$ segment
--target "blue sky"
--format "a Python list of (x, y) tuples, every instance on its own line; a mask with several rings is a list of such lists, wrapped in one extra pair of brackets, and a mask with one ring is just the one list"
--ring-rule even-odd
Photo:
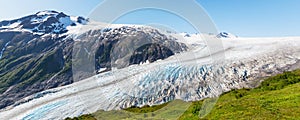
[[(216, 25), (219, 31), (225, 31), (230, 32), (239, 36), (265, 37), (276, 36), (300, 36), (300, 0), (197, 0), (198, 3), (206, 10)], [(71, 15), (86, 16), (102, 1), (100, 0), (76, 0), (4, 0), (0, 0), (1, 5), (0, 10), (1, 11), (0, 20), (11, 19), (16, 18), (37, 12), (43, 10), (53, 10), (62, 11)], [(127, 14), (119, 19), (115, 23), (145, 24), (154, 23), (166, 25), (180, 32), (195, 32), (193, 28), (188, 23), (174, 15), (165, 12), (154, 10), (143, 10)]]

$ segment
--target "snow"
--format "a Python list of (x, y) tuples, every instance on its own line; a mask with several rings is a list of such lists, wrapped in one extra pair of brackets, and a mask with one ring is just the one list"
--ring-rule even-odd
[[(38, 29), (38, 28), (42, 23), (47, 22), (48, 19), (52, 17), (56, 18), (56, 16), (60, 13), (53, 11), (41, 11), (36, 14), (37, 16), (31, 18), (30, 23), (36, 25), (33, 29), (23, 28), (22, 27), (24, 26), (20, 25), (22, 21), (18, 21), (11, 24), (9, 24), (5, 26), (1, 26), (0, 28), (0, 32), (3, 31), (17, 31), (21, 32), (25, 31), (30, 32), (34, 34), (39, 34), (39, 35), (45, 32), (45, 30), (43, 29)], [(80, 21), (83, 23), (78, 23), (77, 20), (80, 17), (71, 16), (67, 16), (65, 17), (61, 17), (57, 20), (60, 22), (53, 23), (51, 24), (53, 28), (56, 28), (52, 31), (55, 33), (59, 33), (63, 30), (67, 30), (69, 26), (70, 28), (75, 27), (70, 25), (75, 24), (79, 26), (75, 28), (77, 29), (79, 27), (88, 23), (88, 21), (84, 20)], [(35, 30), (37, 30), (37, 32), (32, 32)]]
[(148, 59), (147, 61), (143, 62), (142, 62), (138, 65), (149, 64), (150, 63)]
[(12, 23), (14, 24), (9, 24), (5, 26), (0, 27), (1, 28), (7, 28), (11, 29), (16, 28), (20, 25), (21, 22), (17, 21), (19, 22)]
[(31, 22), (35, 24), (47, 21), (47, 19), (51, 17), (52, 16), (43, 16), (41, 17), (36, 17), (31, 19)]
[(63, 17), (59, 19), (60, 23), (64, 25), (63, 26), (65, 29), (66, 27), (71, 25), (73, 22), (70, 18), (71, 17)]
[(218, 34), (217, 37), (220, 38), (226, 39), (231, 38), (236, 38), (238, 37), (230, 33), (224, 32), (222, 32)]
[[(180, 99), (188, 101), (196, 100), (200, 100), (208, 97), (217, 96), (232, 89), (237, 89), (247, 87), (246, 82), (255, 79), (250, 76), (265, 76), (264, 71), (268, 71), (281, 72), (275, 70), (280, 69), (295, 63), (299, 60), (300, 56), (296, 51), (300, 52), (300, 37), (272, 38), (239, 38), (222, 40), (224, 47), (226, 57), (222, 63), (216, 63), (212, 64), (210, 55), (215, 55), (219, 53), (209, 54), (207, 47), (197, 34), (190, 37), (183, 37), (188, 40), (178, 40), (189, 45), (194, 45), (193, 49), (187, 52), (177, 54), (169, 58), (149, 64), (134, 65), (121, 69), (115, 69), (69, 85), (44, 91), (47, 94), (17, 106), (5, 109), (0, 112), (1, 119), (62, 119), (66, 117), (72, 117), (94, 112), (100, 109), (107, 110), (119, 109), (125, 107), (129, 107), (133, 105), (143, 106), (141, 105), (153, 105), (163, 103), (175, 99)], [(138, 98), (143, 98), (142, 102)], [(261, 69), (267, 65), (268, 67)], [(167, 92), (163, 92), (166, 88)], [(56, 91), (54, 92), (46, 92), (48, 91)]]
[(205, 34), (189, 34), (190, 37), (188, 37), (187, 38), (186, 33), (182, 33), (178, 34), (170, 34), (173, 36), (177, 38), (177, 42), (179, 42), (187, 44), (190, 48), (196, 46), (196, 47), (200, 45), (204, 45), (205, 44), (204, 35)]
[[(79, 35), (87, 32), (91, 30), (110, 29), (125, 27), (126, 26), (138, 28), (139, 27), (148, 27), (146, 26), (141, 25), (125, 24), (111, 24), (100, 22), (93, 21), (89, 21), (88, 23), (81, 25), (80, 24), (75, 26), (69, 26), (67, 27), (68, 33), (67, 31), (66, 35)], [(74, 19), (73, 17), (72, 19)]]
[(108, 69), (106, 68), (101, 68), (97, 71), (100, 73), (105, 71), (106, 70)]
[(9, 45), (10, 41), (6, 43), (2, 49), (0, 53), (0, 59), (1, 59), (5, 51), (7, 46)]
[(77, 21), (78, 17), (76, 16), (70, 16), (70, 19), (73, 21)]
[(59, 13), (53, 11), (47, 10), (45, 11), (41, 11), (36, 14), (36, 15), (41, 16), (52, 16), (57, 17), (55, 16)]

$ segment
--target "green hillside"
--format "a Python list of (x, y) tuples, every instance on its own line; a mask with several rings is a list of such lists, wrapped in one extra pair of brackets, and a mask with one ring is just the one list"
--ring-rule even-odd
[[(286, 72), (267, 79), (257, 88), (253, 89), (249, 89), (233, 90), (220, 96), (217, 103), (209, 114), (202, 119), (300, 119), (300, 69), (292, 72)], [(103, 120), (110, 119), (167, 119), (194, 120), (201, 119), (198, 117), (199, 111), (202, 105), (203, 101), (191, 102), (185, 102), (178, 100), (176, 100), (169, 103), (157, 106), (137, 108), (129, 108), (125, 110), (119, 111), (99, 111), (93, 114), (89, 115), (89, 118), (94, 118)]]

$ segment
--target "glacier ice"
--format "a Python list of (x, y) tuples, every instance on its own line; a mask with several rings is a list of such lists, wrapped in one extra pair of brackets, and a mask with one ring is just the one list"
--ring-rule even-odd
[[(101, 109), (106, 110), (116, 110), (133, 106), (153, 105), (167, 102), (176, 99), (181, 99), (187, 101), (193, 101), (200, 100), (211, 97), (215, 97), (225, 92), (233, 89), (250, 88), (257, 86), (263, 77), (269, 76), (289, 70), (299, 68), (300, 50), (300, 38), (294, 37), (288, 38), (239, 38), (222, 40), (224, 45), (225, 55), (224, 61), (217, 63), (211, 63), (211, 58), (206, 46), (195, 44), (189, 40), (189, 44), (194, 44), (193, 47), (198, 49), (194, 49), (184, 53), (177, 54), (165, 60), (158, 61), (150, 64), (133, 65), (122, 69), (118, 69), (103, 73), (81, 81), (74, 83), (70, 85), (44, 91), (45, 93), (36, 98), (36, 95), (26, 98), (29, 101), (9, 107), (0, 111), (1, 119), (24, 119), (28, 118), (45, 119), (62, 119), (66, 117), (72, 117), (97, 111)], [(43, 113), (46, 111), (48, 112), (41, 117), (39, 113)], [(186, 56), (195, 56), (190, 58)]]

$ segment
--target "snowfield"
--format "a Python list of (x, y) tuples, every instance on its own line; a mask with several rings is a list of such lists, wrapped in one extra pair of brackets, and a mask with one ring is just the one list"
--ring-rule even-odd
[(62, 119), (68, 117), (73, 117), (94, 112), (101, 109), (106, 110), (117, 110), (133, 106), (153, 105), (167, 102), (175, 99), (179, 99), (189, 101), (201, 100), (210, 97), (216, 97), (223, 93), (232, 89), (248, 88), (255, 87), (263, 77), (273, 75), (288, 70), (299, 68), (300, 62), (300, 37), (272, 38), (226, 38), (222, 39), (225, 57), (222, 62), (212, 63), (212, 59), (211, 55), (217, 55), (223, 53), (210, 53), (205, 43), (199, 35), (183, 36), (178, 42), (186, 43), (191, 48), (189, 51), (174, 55), (167, 59), (148, 64), (134, 65), (121, 69), (115, 69), (69, 85), (41, 92), (29, 97), (25, 98), (23, 103), (9, 107), (0, 111), (0, 120), (11, 119), (37, 120), (40, 119)]

